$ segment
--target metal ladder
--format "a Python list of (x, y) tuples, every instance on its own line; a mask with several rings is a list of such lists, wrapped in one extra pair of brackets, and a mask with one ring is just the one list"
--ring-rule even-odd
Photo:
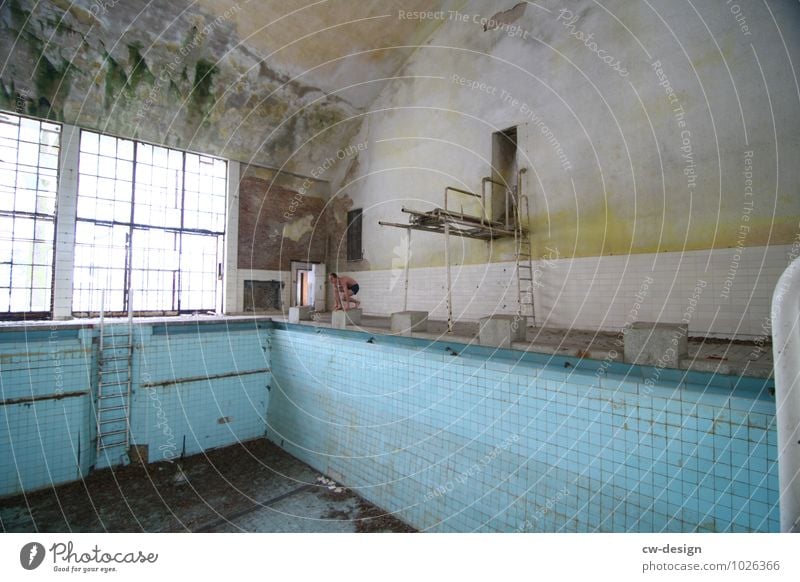
[(515, 205), (514, 221), (515, 245), (515, 254), (518, 296), (518, 315), (528, 317), (528, 325), (535, 325), (534, 294), (533, 268), (532, 261), (532, 249), (528, 230), (523, 227), (523, 218), (529, 218), (528, 197), (520, 194)]
[(105, 455), (108, 464), (112, 464), (112, 460), (125, 457), (129, 453), (130, 441), (130, 408), (132, 380), (133, 334), (132, 318), (125, 323), (106, 325), (101, 311), (98, 360), (98, 386), (95, 410), (96, 426), (96, 439), (97, 461), (101, 459), (101, 452)]

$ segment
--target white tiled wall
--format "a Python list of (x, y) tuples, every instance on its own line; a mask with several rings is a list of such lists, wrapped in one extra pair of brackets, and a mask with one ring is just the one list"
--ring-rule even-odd
[[(535, 299), (537, 324), (566, 328), (617, 330), (634, 321), (680, 322), (686, 318), (691, 333), (743, 337), (755, 337), (764, 334), (774, 286), (794, 253), (790, 245), (729, 249), (539, 261), (535, 262)], [(513, 262), (452, 267), (454, 318), (469, 321), (494, 313), (516, 313), (517, 295)], [(365, 313), (385, 315), (403, 309), (403, 270), (348, 273), (360, 282), (359, 296)], [(408, 309), (427, 310), (434, 319), (446, 319), (446, 277), (444, 267), (411, 269)]]

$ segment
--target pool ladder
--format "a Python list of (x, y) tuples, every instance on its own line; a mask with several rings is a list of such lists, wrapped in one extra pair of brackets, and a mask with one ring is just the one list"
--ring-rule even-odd
[(532, 251), (530, 237), (527, 229), (523, 227), (523, 220), (527, 220), (529, 216), (528, 198), (524, 195), (518, 195), (514, 209), (515, 256), (517, 281), (518, 301), (518, 315), (528, 317), (527, 325), (535, 325), (534, 296), (534, 283), (532, 259)]
[(100, 460), (101, 454), (106, 457), (108, 464), (114, 464), (113, 460), (127, 458), (130, 446), (130, 407), (132, 382), (133, 332), (132, 321), (129, 317), (127, 323), (106, 325), (101, 312), (98, 360), (98, 386), (95, 410), (96, 426), (96, 445), (97, 459)]

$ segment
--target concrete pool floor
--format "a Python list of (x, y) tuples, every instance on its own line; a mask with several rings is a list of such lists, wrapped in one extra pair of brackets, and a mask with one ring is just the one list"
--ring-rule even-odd
[(93, 472), (85, 479), (51, 488), (0, 500), (0, 529), (5, 532), (374, 532), (410, 532), (414, 530), (388, 513), (367, 502), (352, 491), (332, 482), (265, 439), (259, 439), (188, 457), (181, 461), (138, 464)]

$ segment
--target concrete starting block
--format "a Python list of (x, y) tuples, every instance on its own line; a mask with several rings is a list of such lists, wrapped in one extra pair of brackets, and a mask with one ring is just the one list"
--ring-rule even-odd
[(362, 309), (352, 309), (348, 311), (339, 310), (332, 312), (332, 327), (341, 329), (345, 328), (348, 324), (357, 325), (361, 325)]
[(635, 322), (625, 330), (624, 339), (624, 362), (632, 364), (666, 367), (679, 369), (681, 359), (688, 357), (688, 326), (684, 324), (676, 324), (645, 322)]
[(525, 316), (503, 315), (493, 315), (480, 319), (479, 336), (479, 343), (482, 345), (506, 348), (510, 348), (513, 341), (526, 341), (527, 318)]
[(403, 311), (397, 312), (391, 314), (391, 332), (399, 335), (410, 336), (414, 332), (423, 332), (427, 331), (428, 311)]
[(289, 312), (289, 323), (298, 323), (301, 321), (307, 321), (312, 319), (312, 306), (299, 306), (297, 307), (290, 307)]

